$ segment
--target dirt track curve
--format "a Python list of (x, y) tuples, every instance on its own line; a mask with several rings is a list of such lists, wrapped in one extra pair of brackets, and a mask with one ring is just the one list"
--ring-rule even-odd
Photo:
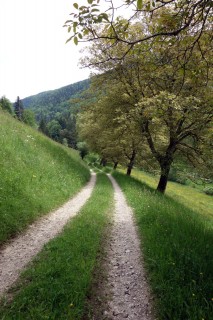
[(46, 243), (57, 235), (63, 228), (70, 218), (75, 216), (90, 196), (96, 181), (96, 175), (92, 174), (90, 181), (79, 193), (57, 210), (42, 218), (37, 221), (30, 226), (27, 231), (11, 241), (0, 251), (0, 296), (2, 296), (13, 284), (18, 278), (22, 270), (26, 265), (42, 248)]
[[(94, 302), (93, 310), (98, 305), (98, 313), (94, 312), (93, 320), (153, 320), (155, 319), (152, 307), (152, 300), (143, 264), (143, 260), (141, 254), (140, 243), (135, 225), (131, 208), (129, 207), (121, 190), (114, 178), (108, 174), (114, 188), (115, 212), (112, 227), (107, 238), (106, 258), (103, 266), (107, 273), (104, 279), (100, 279), (100, 295), (104, 300), (100, 303), (95, 296), (90, 300)], [(0, 252), (0, 298), (13, 285), (18, 278), (22, 270), (41, 249), (47, 242), (53, 238), (60, 232), (71, 217), (75, 216), (90, 196), (96, 181), (96, 175), (92, 174), (91, 179), (87, 185), (74, 197), (57, 210), (40, 219), (30, 226), (26, 232), (9, 242)]]

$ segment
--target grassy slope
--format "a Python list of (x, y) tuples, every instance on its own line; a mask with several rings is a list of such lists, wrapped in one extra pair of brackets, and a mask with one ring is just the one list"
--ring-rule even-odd
[(71, 196), (75, 194), (86, 182), (90, 176), (89, 171), (81, 161), (77, 153), (62, 146), (55, 143), (35, 130), (15, 120), (8, 115), (0, 112), (0, 144), (1, 148), (0, 159), (0, 244), (21, 230), (27, 225), (41, 215), (60, 205)]
[(166, 320), (205, 320), (213, 318), (213, 299), (212, 295), (213, 289), (213, 245), (212, 218), (201, 213), (197, 213), (189, 209), (182, 204), (169, 197), (160, 194), (143, 184), (138, 180), (123, 175), (118, 173), (114, 173), (136, 215), (137, 222), (143, 245), (143, 250), (153, 292), (156, 296), (156, 303), (159, 319)]
[(31, 266), (22, 276), (21, 282), (16, 288), (11, 290), (13, 293), (17, 293), (11, 303), (10, 297), (8, 302), (2, 301), (0, 308), (0, 318), (3, 320), (21, 320), (25, 319), (38, 320), (44, 319), (59, 320), (76, 320), (81, 319), (85, 311), (87, 296), (91, 283), (94, 270), (96, 266), (96, 261), (101, 245), (102, 241), (105, 236), (107, 226), (110, 221), (110, 213), (112, 209), (113, 188), (109, 180), (105, 175), (102, 174), (97, 176), (97, 183), (91, 197), (78, 215), (70, 221), (61, 235), (49, 242), (31, 265)]
[[(200, 213), (213, 217), (213, 197), (205, 194), (201, 191), (192, 187), (169, 181), (166, 191), (166, 194), (191, 209), (193, 209)], [(148, 174), (138, 170), (134, 169), (132, 172), (132, 176), (147, 184), (149, 187), (156, 188), (158, 181), (158, 177)]]

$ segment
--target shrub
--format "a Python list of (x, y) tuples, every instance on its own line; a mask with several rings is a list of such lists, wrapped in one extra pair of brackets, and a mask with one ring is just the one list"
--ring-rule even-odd
[(208, 195), (209, 195), (213, 196), (213, 187), (207, 187), (203, 189), (203, 192), (207, 194)]

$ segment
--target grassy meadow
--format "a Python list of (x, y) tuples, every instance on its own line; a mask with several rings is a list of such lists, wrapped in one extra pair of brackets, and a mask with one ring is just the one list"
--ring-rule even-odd
[[(166, 195), (183, 204), (189, 208), (194, 210), (202, 214), (202, 215), (206, 215), (213, 218), (213, 197), (204, 193), (201, 189), (191, 187), (191, 186), (181, 184), (169, 181), (167, 187), (166, 191)], [(144, 172), (133, 168), (131, 176), (142, 182), (155, 189), (157, 186), (159, 177)], [(121, 172), (125, 172), (122, 169)]]
[(0, 157), (0, 244), (19, 232), (38, 217), (59, 206), (78, 191), (88, 180), (90, 176), (88, 168), (80, 159), (79, 155), (74, 151), (54, 142), (38, 132), (14, 119), (9, 115), (0, 111), (0, 144), (1, 148)]
[[(191, 207), (197, 211), (190, 210), (190, 202), (185, 205), (181, 202), (185, 193), (181, 191), (182, 195), (178, 201), (174, 199), (172, 193), (168, 191), (169, 197), (167, 195), (163, 196), (150, 187), (137, 180), (141, 179), (141, 175), (137, 175), (137, 179), (131, 178), (115, 171), (114, 176), (120, 185), (125, 194), (130, 205), (134, 210), (141, 239), (146, 266), (154, 298), (158, 319), (163, 320), (209, 320), (213, 318), (213, 237), (213, 224), (212, 217), (206, 212), (200, 212), (196, 204), (196, 196), (194, 196), (194, 203)], [(154, 182), (150, 177), (149, 185)], [(175, 184), (172, 191), (175, 193)]]
[(113, 195), (113, 191), (112, 186), (108, 178), (103, 174), (98, 174), (96, 185), (91, 197), (78, 215), (71, 220), (66, 226), (63, 233), (46, 245), (42, 251), (31, 264), (28, 270), (23, 273), (19, 284), (9, 291), (14, 295), (14, 300), (8, 299), (2, 300), (0, 306), (0, 320), (21, 320), (25, 319), (38, 320), (49, 319), (62, 320), (80, 320), (87, 309), (87, 297), (92, 283), (93, 275), (96, 269), (97, 258), (101, 249), (101, 245), (106, 233), (107, 227), (110, 222), (110, 217), (112, 209)]

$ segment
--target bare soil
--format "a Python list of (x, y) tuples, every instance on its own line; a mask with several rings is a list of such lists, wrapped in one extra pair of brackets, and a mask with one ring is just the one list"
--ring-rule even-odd
[(96, 180), (95, 174), (92, 174), (91, 179), (87, 185), (73, 198), (71, 199), (60, 208), (35, 222), (25, 232), (2, 247), (0, 251), (0, 296), (2, 296), (15, 282), (18, 278), (22, 270), (42, 248), (46, 243), (62, 231), (63, 228), (70, 218), (74, 217), (85, 203), (91, 194)]

